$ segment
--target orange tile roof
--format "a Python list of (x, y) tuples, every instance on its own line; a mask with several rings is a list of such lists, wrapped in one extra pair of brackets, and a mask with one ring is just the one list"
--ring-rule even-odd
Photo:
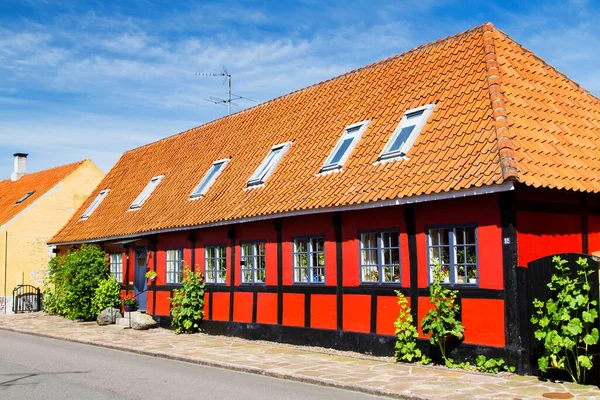
[[(82, 164), (85, 160), (33, 173), (26, 174), (16, 181), (12, 183), (11, 179), (0, 181), (0, 227), (8, 222), (20, 212), (27, 208)], [(32, 195), (20, 204), (16, 204), (16, 201), (31, 191), (35, 191)]]
[[(564, 188), (589, 192), (600, 192), (600, 183), (596, 178), (600, 164), (600, 105), (597, 99), (488, 23), (468, 31), (428, 44), (391, 58), (289, 94), (246, 110), (125, 153), (73, 218), (50, 242), (61, 243), (125, 236), (298, 211), (307, 211), (345, 205), (352, 205), (501, 184), (506, 181), (517, 181), (536, 187)], [(432, 102), (437, 105), (405, 159), (382, 163), (375, 162), (406, 111)], [(370, 124), (340, 172), (319, 175), (319, 170), (347, 125), (369, 119)], [(273, 145), (289, 141), (294, 142), (264, 186), (245, 190), (247, 181)], [(228, 157), (232, 159), (203, 198), (189, 202), (188, 197), (214, 161)], [(164, 179), (138, 211), (128, 212), (129, 206), (153, 176), (163, 175)], [(104, 201), (85, 222), (78, 218), (100, 190), (111, 189)]]

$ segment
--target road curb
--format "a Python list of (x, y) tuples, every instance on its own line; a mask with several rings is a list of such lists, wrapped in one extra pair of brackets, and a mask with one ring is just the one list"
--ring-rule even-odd
[(206, 360), (190, 357), (176, 355), (164, 352), (135, 349), (129, 347), (74, 338), (67, 337), (59, 335), (0, 326), (0, 330), (66, 341), (76, 343), (89, 345), (159, 358), (196, 364), (205, 366), (218, 368), (288, 380), (353, 391), (372, 395), (383, 396), (399, 399), (408, 400), (429, 400), (430, 398), (421, 396), (413, 393), (400, 393), (374, 388), (366, 387), (349, 383), (343, 383), (295, 374), (289, 374), (270, 371), (255, 367), (244, 366), (215, 361)]

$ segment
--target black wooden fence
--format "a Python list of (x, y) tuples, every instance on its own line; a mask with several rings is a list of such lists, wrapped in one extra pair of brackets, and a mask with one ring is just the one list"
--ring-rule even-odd
[[(556, 271), (555, 265), (552, 260), (555, 255), (536, 260), (528, 264), (528, 268), (519, 268), (522, 276), (520, 280), (524, 287), (520, 291), (524, 296), (527, 308), (527, 321), (525, 327), (523, 342), (531, 373), (538, 374), (539, 372), (537, 359), (544, 353), (543, 344), (535, 339), (534, 332), (536, 328), (529, 320), (536, 312), (533, 303), (534, 299), (545, 301), (551, 298), (552, 293), (547, 285), (551, 280), (552, 276)], [(591, 287), (590, 300), (594, 299), (600, 303), (598, 268), (599, 264), (593, 257), (584, 254), (570, 253), (557, 254), (557, 256), (567, 261), (571, 271), (571, 276), (576, 277), (579, 267), (575, 262), (580, 258), (584, 258), (588, 260), (588, 264), (595, 273), (590, 275), (590, 281)], [(598, 365), (600, 362), (600, 357), (596, 356), (594, 360), (594, 370), (588, 375), (590, 378), (590, 383), (600, 383), (599, 375), (600, 369)], [(556, 374), (552, 373), (548, 377), (565, 378), (561, 373)], [(595, 322), (600, 330), (600, 318)], [(596, 353), (596, 348), (591, 351)]]

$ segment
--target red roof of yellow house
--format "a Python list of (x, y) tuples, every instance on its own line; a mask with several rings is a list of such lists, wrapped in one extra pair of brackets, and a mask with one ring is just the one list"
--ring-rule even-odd
[[(507, 181), (517, 181), (530, 186), (600, 193), (600, 182), (596, 179), (600, 166), (600, 105), (597, 99), (489, 23), (463, 33), (428, 44), (391, 58), (289, 94), (249, 109), (125, 153), (69, 223), (52, 239), (52, 243), (67, 243), (121, 237), (265, 217), (328, 210), (343, 206), (365, 205), (461, 190), (497, 187)], [(407, 155), (384, 163), (377, 160), (407, 110), (429, 104), (436, 105)], [(320, 174), (321, 168), (347, 126), (365, 120), (371, 121), (340, 171)], [(247, 181), (274, 145), (287, 142), (291, 145), (265, 184), (248, 188)], [(192, 201), (189, 196), (214, 162), (226, 158), (231, 159), (204, 197)], [(130, 211), (130, 206), (152, 177), (165, 176), (139, 210)], [(79, 220), (81, 215), (102, 189), (110, 189), (104, 200), (87, 220)]]
[[(13, 182), (11, 179), (0, 181), (0, 227), (11, 220), (19, 213), (24, 210), (55, 186), (84, 162), (85, 160), (25, 175)], [(21, 202), (16, 203), (30, 192), (34, 192)]]

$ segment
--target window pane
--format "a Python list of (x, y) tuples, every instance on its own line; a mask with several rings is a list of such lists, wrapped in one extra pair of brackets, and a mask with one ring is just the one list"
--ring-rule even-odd
[(296, 254), (295, 259), (295, 266), (298, 267), (308, 267), (308, 256), (306, 253), (302, 253), (300, 254)]
[(332, 158), (329, 164), (336, 164), (340, 162), (340, 161), (348, 150), (354, 138), (345, 138), (342, 143)]
[(362, 248), (365, 249), (371, 248), (372, 249), (376, 249), (377, 247), (377, 237), (378, 237), (377, 233), (362, 233), (361, 236)]
[(296, 246), (296, 252), (307, 252), (308, 247), (307, 244), (307, 240), (305, 239), (297, 239), (295, 240)]
[(362, 255), (362, 264), (365, 265), (369, 264), (373, 265), (377, 265), (377, 250), (363, 250), (361, 251)]
[(393, 143), (389, 150), (391, 152), (398, 151), (406, 142), (411, 134), (415, 127), (415, 125), (410, 125), (412, 126), (407, 126), (402, 128)]
[(429, 230), (430, 244), (433, 246), (438, 246), (439, 244), (439, 230), (437, 229), (431, 229)]
[(470, 264), (476, 264), (477, 261), (476, 256), (476, 248), (473, 246), (467, 246), (466, 249), (466, 262)]
[(441, 228), (443, 229), (439, 229), (439, 233), (440, 245), (449, 245), (449, 230), (446, 228)]
[(469, 228), (465, 228), (466, 238), (466, 243), (469, 244), (476, 244), (475, 235), (475, 228), (471, 227)]

